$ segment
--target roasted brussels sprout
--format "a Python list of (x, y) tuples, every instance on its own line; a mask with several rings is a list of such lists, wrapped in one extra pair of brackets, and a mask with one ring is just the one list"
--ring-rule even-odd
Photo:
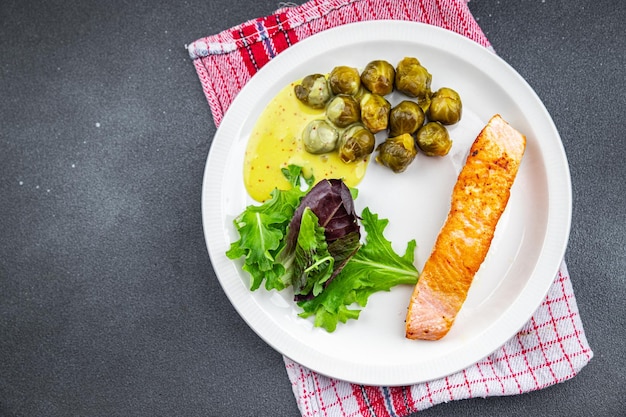
[(413, 134), (425, 123), (425, 115), (420, 106), (416, 102), (408, 100), (403, 100), (391, 109), (389, 116), (389, 124), (390, 136), (393, 137), (406, 133)]
[(370, 94), (369, 90), (367, 88), (366, 89), (362, 83), (357, 93), (353, 94), (353, 97), (360, 103), (361, 101), (366, 95)]
[(419, 129), (417, 133), (416, 139), (418, 147), (428, 156), (443, 156), (447, 154), (452, 146), (452, 142), (449, 136), (449, 134), (445, 126), (438, 122), (429, 122)]
[(431, 87), (432, 75), (428, 72), (426, 68), (422, 66), (417, 58), (411, 57), (406, 57), (397, 64), (395, 76), (395, 88), (399, 91), (411, 97), (417, 98), (418, 102), (424, 111), (427, 106), (426, 104), (430, 97), (431, 93)]
[(361, 82), (369, 91), (383, 96), (389, 94), (393, 91), (395, 74), (395, 69), (389, 62), (382, 60), (375, 60), (368, 63), (361, 74)]
[(338, 127), (344, 128), (360, 120), (360, 105), (353, 96), (341, 94), (336, 96), (331, 99), (326, 108), (326, 115), (329, 120)]
[(430, 121), (437, 121), (445, 125), (449, 125), (457, 123), (461, 119), (462, 113), (462, 103), (459, 94), (453, 89), (444, 87), (439, 89), (432, 95), (430, 105), (427, 114)]
[(326, 77), (321, 74), (313, 74), (305, 76), (301, 83), (296, 85), (294, 88), (294, 93), (299, 100), (310, 107), (318, 109), (324, 108), (326, 104), (330, 99), (331, 93)]
[(417, 99), (418, 104), (424, 113), (428, 113), (427, 112), (430, 106), (431, 100), (431, 95), (430, 95), (425, 96), (425, 97)]
[(332, 92), (337, 95), (339, 94), (356, 95), (360, 89), (361, 83), (360, 75), (357, 69), (346, 66), (336, 66), (329, 75), (328, 80)]
[(406, 169), (415, 158), (417, 151), (413, 137), (409, 133), (405, 133), (399, 136), (389, 138), (378, 146), (378, 154), (376, 157), (376, 161), (398, 173), (405, 171)]
[(361, 112), (361, 121), (373, 134), (387, 129), (389, 118), (389, 113), (392, 105), (382, 96), (377, 94), (366, 93), (362, 98), (360, 102)]
[(339, 137), (339, 133), (337, 129), (325, 120), (313, 120), (304, 128), (302, 135), (302, 140), (306, 151), (313, 154), (320, 154), (330, 152), (336, 149)]
[(371, 132), (361, 124), (357, 123), (347, 128), (340, 137), (339, 141), (338, 154), (342, 161), (348, 163), (357, 161), (364, 158), (373, 152), (375, 145), (375, 138), (373, 133)]

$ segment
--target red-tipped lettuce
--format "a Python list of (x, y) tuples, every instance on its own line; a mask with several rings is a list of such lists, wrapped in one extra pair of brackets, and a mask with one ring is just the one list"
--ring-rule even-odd
[[(341, 271), (350, 258), (356, 253), (360, 246), (360, 228), (357, 215), (354, 208), (354, 202), (349, 189), (341, 180), (332, 179), (321, 181), (312, 188), (301, 201), (288, 227), (285, 246), (278, 259), (283, 265), (291, 265), (291, 281), (294, 287), (295, 300), (309, 299), (318, 295), (325, 286)], [(309, 211), (318, 220), (319, 232), (315, 246), (310, 240), (305, 251), (301, 245), (305, 216), (310, 216)], [(332, 260), (331, 271), (327, 268), (322, 271), (318, 268), (310, 268), (322, 259), (328, 259), (329, 256)], [(314, 287), (318, 291), (312, 291)]]

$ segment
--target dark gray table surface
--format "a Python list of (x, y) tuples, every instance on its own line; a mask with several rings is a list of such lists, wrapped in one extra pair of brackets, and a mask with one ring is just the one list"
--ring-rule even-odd
[[(213, 273), (203, 237), (200, 204), (203, 170), (215, 127), (185, 44), (249, 19), (269, 14), (280, 5), (276, 0), (146, 1), (51, 1), (3, 0), (0, 4), (0, 416), (298, 416), (298, 411), (280, 354), (265, 344), (241, 319), (227, 299)], [(466, 400), (435, 406), (419, 416), (626, 416), (625, 348), (626, 332), (626, 163), (625, 91), (626, 7), (625, 1), (473, 0), (469, 6), (498, 53), (524, 77), (543, 100), (561, 134), (570, 163), (574, 196), (572, 227), (566, 258), (586, 332), (595, 356), (576, 378), (540, 391), (513, 397)]]

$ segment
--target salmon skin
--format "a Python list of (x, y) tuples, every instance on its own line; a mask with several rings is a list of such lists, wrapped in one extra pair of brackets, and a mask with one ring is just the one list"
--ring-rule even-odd
[(406, 337), (410, 339), (437, 340), (445, 336), (450, 329), (467, 296), (471, 284), (490, 247), (497, 223), (509, 200), (510, 190), (516, 176), (526, 145), (526, 137), (513, 128), (499, 115), (494, 115), (477, 137), (471, 147), (464, 166), (453, 189), (449, 214), (438, 236), (430, 256), (426, 262), (411, 297), (406, 318)]

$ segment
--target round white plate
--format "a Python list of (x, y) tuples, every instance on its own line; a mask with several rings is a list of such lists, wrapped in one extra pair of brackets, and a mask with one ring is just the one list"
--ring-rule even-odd
[[(457, 34), (430, 25), (396, 21), (375, 21), (345, 25), (308, 38), (281, 53), (253, 77), (233, 102), (213, 140), (204, 175), (202, 210), (205, 237), (213, 267), (224, 290), (234, 307), (254, 331), (273, 348), (297, 362), (322, 374), (352, 382), (373, 385), (405, 385), (440, 378), (472, 365), (501, 346), (523, 326), (543, 300), (557, 272), (567, 245), (571, 214), (571, 187), (568, 165), (559, 135), (546, 109), (532, 89), (515, 70), (487, 49)], [(358, 319), (339, 325), (334, 334), (313, 327), (311, 320), (298, 318), (299, 308), (291, 301), (292, 291), (249, 291), (249, 278), (240, 265), (224, 256), (231, 243), (238, 238), (232, 222), (252, 201), (245, 191), (243, 180), (243, 156), (249, 135), (262, 111), (275, 94), (289, 83), (315, 72), (329, 72), (336, 64), (362, 68), (372, 59), (386, 59), (394, 65), (405, 56), (416, 56), (433, 76), (433, 90), (443, 86), (454, 88), (462, 97), (464, 108), (462, 121), (450, 130), (454, 144), (450, 154), (442, 158), (430, 158), (420, 154), (406, 172), (398, 175), (372, 161), (359, 190), (356, 206), (359, 213), (366, 206), (390, 222), (385, 234), (400, 254), (410, 239), (417, 240), (416, 267), (421, 270), (448, 212), (451, 192), (470, 145), (491, 116), (497, 113), (527, 137), (527, 149), (507, 207), (499, 223), (488, 256), (475, 277), (466, 301), (448, 335), (440, 341), (415, 341), (404, 338), (404, 320), (412, 288), (406, 286), (373, 295)]]

